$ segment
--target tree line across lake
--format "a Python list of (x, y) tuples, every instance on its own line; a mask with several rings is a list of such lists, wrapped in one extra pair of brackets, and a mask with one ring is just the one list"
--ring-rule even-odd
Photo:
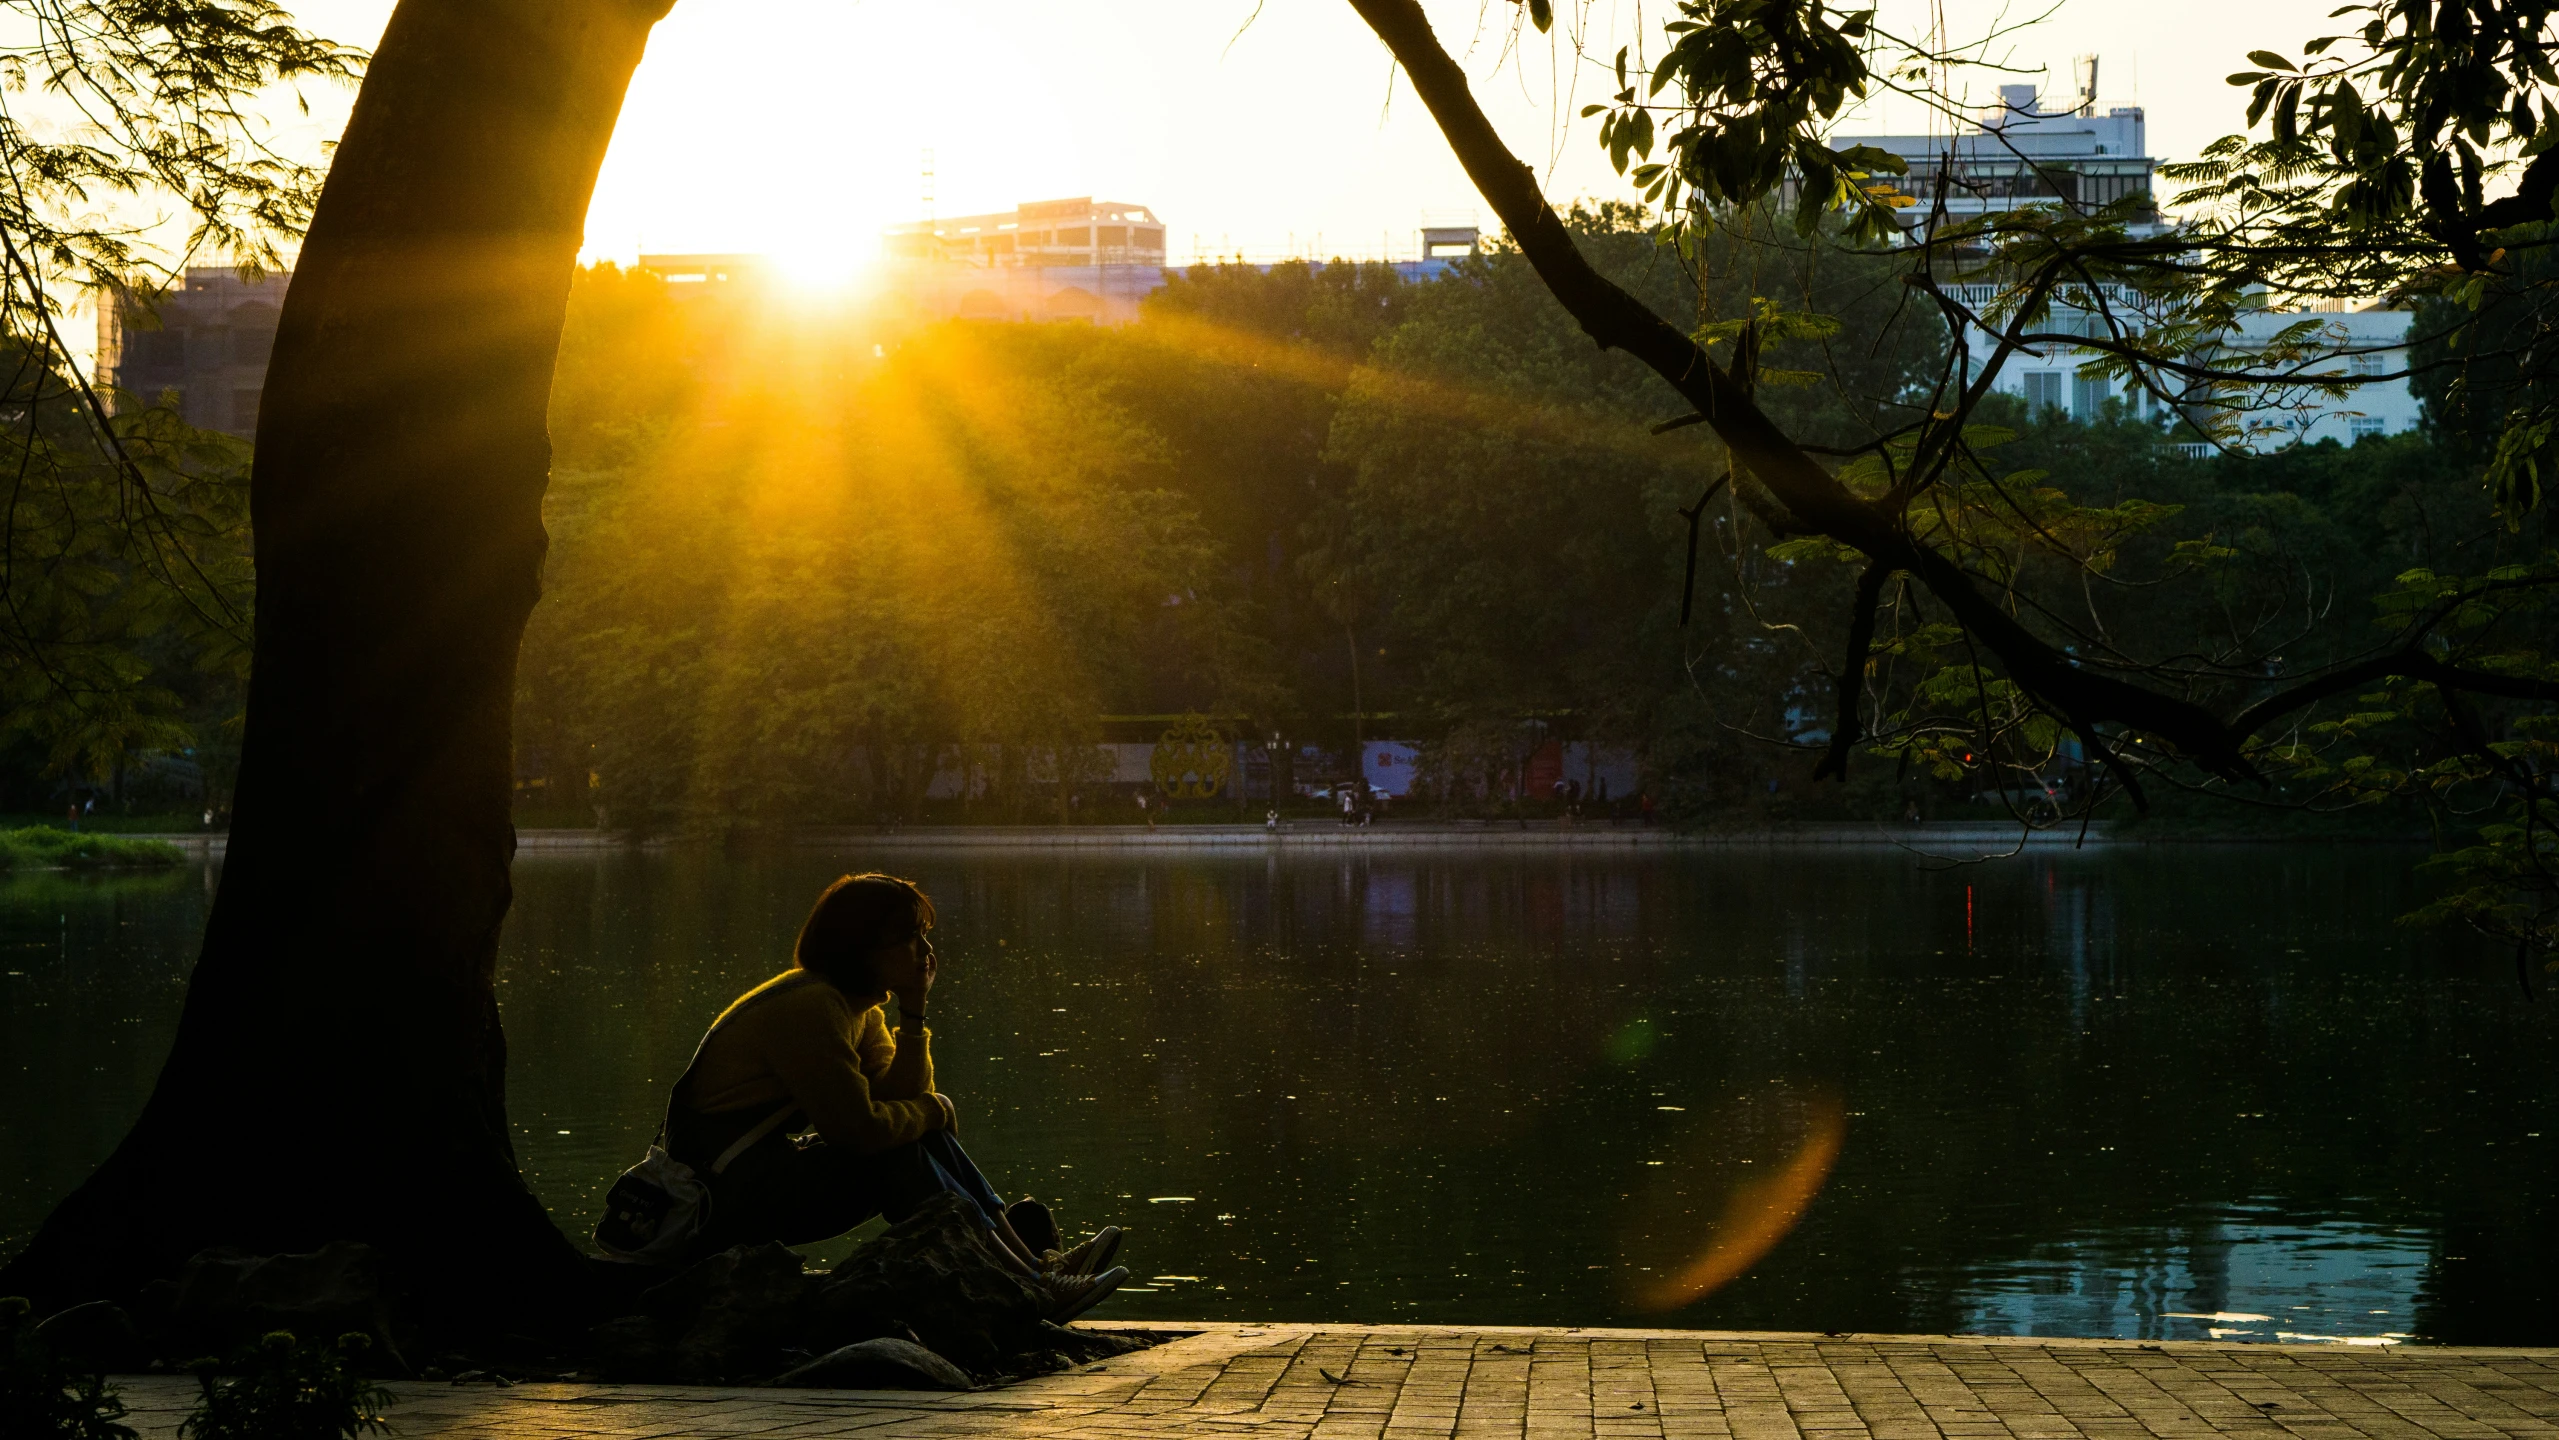
[[(1665, 811), (1705, 819), (1999, 813), (1969, 801), (2069, 777), (2065, 766), (2004, 764), (1958, 725), (1858, 762), (1844, 787), (1807, 783), (1831, 714), (1851, 570), (1724, 485), (1699, 510), (1693, 582), (1688, 514), (1729, 463), (1705, 427), (1670, 429), (1655, 379), (1635, 361), (1593, 347), (1514, 250), (1502, 245), (1427, 282), (1363, 264), (1205, 265), (1171, 277), (1128, 327), (951, 321), (886, 328), (876, 313), (687, 294), (652, 273), (597, 266), (578, 273), (552, 403), (551, 554), (520, 668), (515, 738), (526, 820), (693, 832), (922, 818), (1055, 819), (1108, 773), (1105, 716), (1207, 715), (1238, 739), (1347, 751), (1355, 734), (1417, 743), (1436, 809), (1500, 809), (1525, 750), (1553, 736), (1631, 751)], [(2103, 547), (2103, 594), (2034, 596), (2085, 608), (2129, 654), (2260, 650), (2283, 635), (2291, 670), (2368, 645), (2373, 601), (2411, 568), (2470, 574), (2529, 541), (2492, 522), (2474, 439), (2444, 428), (2257, 457), (2195, 457), (2170, 425), (2125, 411), (2083, 422), (1996, 399), (1985, 412), (2006, 485), (2080, 548)], [(1945, 354), (1943, 326), (1912, 303), (1893, 259), (1736, 224), (1685, 265), (1629, 206), (1576, 209), (1570, 224), (1601, 268), (1657, 308), (1706, 328), (1764, 316), (1761, 403), (1809, 444), (1847, 447), (1903, 423)], [(94, 680), (81, 703), (12, 703), (0, 809), (56, 815), (73, 793), (131, 812), (176, 809), (193, 761), (219, 807), (235, 740), (244, 651), (138, 554), (100, 553), (60, 588), (83, 617)], [(125, 419), (190, 501), (184, 553), (247, 607), (245, 452), (181, 431), (131, 397)], [(1932, 650), (1961, 640), (1923, 622), (1875, 652), (1926, 684)], [(2011, 583), (2060, 591), (2020, 534)], [(935, 772), (969, 773), (968, 796), (927, 806)]]

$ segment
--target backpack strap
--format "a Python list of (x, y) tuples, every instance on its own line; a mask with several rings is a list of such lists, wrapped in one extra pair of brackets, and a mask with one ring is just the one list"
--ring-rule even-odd
[(756, 1144), (775, 1132), (797, 1109), (795, 1102), (786, 1102), (783, 1107), (764, 1119), (734, 1142), (715, 1159), (710, 1168), (710, 1173), (715, 1176), (723, 1174), (730, 1164)]

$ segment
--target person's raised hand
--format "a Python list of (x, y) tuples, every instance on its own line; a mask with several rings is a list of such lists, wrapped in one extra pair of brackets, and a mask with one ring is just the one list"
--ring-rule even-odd
[(937, 961), (929, 939), (919, 935), (900, 945), (885, 948), (875, 953), (874, 973), (885, 989), (897, 999), (903, 1012), (916, 1015), (924, 1011), (937, 970)]

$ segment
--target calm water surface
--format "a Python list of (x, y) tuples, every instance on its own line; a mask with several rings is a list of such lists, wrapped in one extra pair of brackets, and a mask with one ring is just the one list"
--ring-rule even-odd
[[(1931, 871), (1896, 853), (1302, 857), (854, 854), (744, 859), (660, 854), (525, 858), (501, 973), (521, 1159), (562, 1225), (582, 1236), (613, 1173), (637, 1156), (700, 1029), (730, 996), (783, 966), (794, 926), (820, 884), (845, 868), (890, 868), (919, 878), (943, 906), (936, 1062), (969, 1146), (1002, 1190), (1050, 1199), (1070, 1226), (1124, 1223), (1138, 1281), (1106, 1315), (2201, 1337), (2559, 1343), (2559, 1042), (2550, 1001), (2524, 1002), (2508, 959), (2455, 936), (2394, 925), (2418, 897), (2404, 852), (2236, 847), (2070, 855)], [(110, 1146), (139, 1107), (170, 1038), (210, 883), (195, 872), (105, 883), (39, 876), (0, 881), (0, 1243), (13, 1246)], [(1732, 1281), (1693, 1301), (1683, 1289), (1745, 1233), (1779, 1231), (1835, 1143), (1836, 1162), (1792, 1229)]]

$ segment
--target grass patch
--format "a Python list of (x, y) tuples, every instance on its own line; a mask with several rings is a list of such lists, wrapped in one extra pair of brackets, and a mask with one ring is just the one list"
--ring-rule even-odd
[(183, 863), (184, 852), (168, 842), (86, 832), (76, 833), (45, 825), (0, 831), (0, 870), (159, 867)]
[[(103, 809), (80, 816), (80, 833), (129, 834), (196, 834), (205, 830), (200, 811), (131, 814)], [(0, 831), (32, 826), (63, 828), (63, 813), (60, 809), (0, 813)]]

